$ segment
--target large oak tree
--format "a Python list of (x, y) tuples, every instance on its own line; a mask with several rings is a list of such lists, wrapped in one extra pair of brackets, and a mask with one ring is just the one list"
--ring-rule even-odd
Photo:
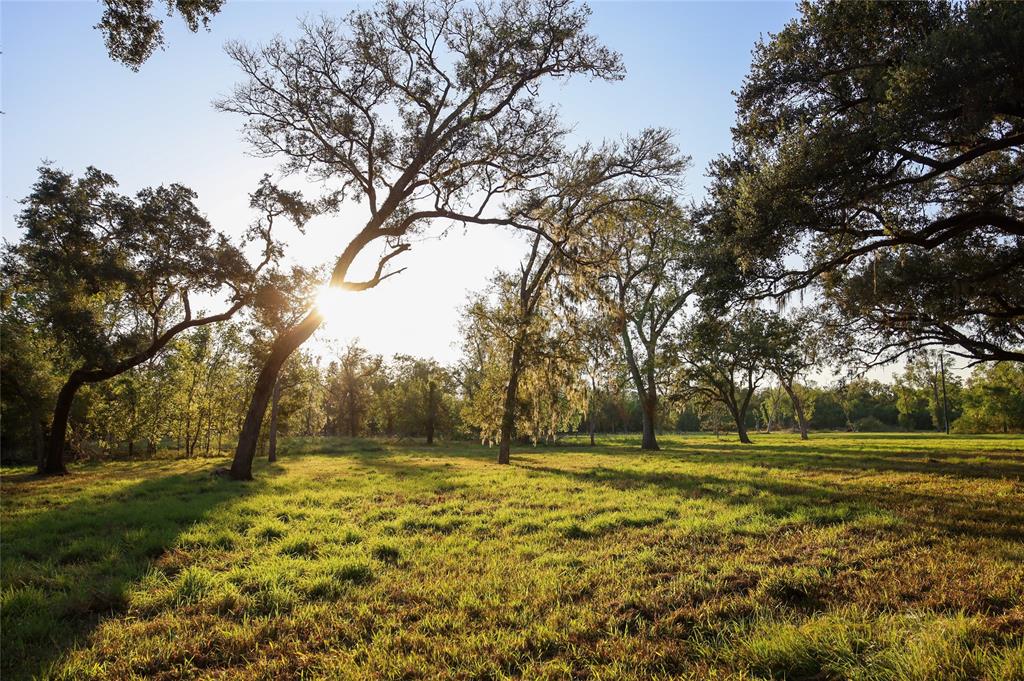
[[(484, 225), (502, 224), (501, 200), (526, 188), (543, 175), (559, 153), (564, 132), (555, 111), (540, 104), (537, 87), (546, 79), (580, 75), (614, 80), (623, 74), (620, 58), (586, 32), (589, 8), (566, 0), (505, 0), (471, 4), (390, 1), (339, 20), (325, 18), (304, 25), (301, 37), (291, 42), (278, 38), (259, 48), (234, 43), (228, 50), (247, 77), (218, 107), (245, 116), (245, 131), (256, 152), (283, 160), (283, 169), (330, 185), (337, 200), (357, 199), (366, 216), (347, 243), (339, 236), (339, 252), (330, 283), (349, 290), (369, 290), (397, 271), (386, 271), (392, 259), (410, 248), (408, 237), (434, 220)], [(261, 422), (281, 365), (323, 323), (320, 313), (312, 308), (302, 322), (278, 338), (259, 377), (231, 469), (235, 479), (249, 479)], [(350, 280), (349, 271), (358, 256), (371, 245), (384, 246), (373, 275), (361, 281)]]
[[(32, 323), (46, 331), (64, 353), (69, 372), (56, 398), (45, 455), (39, 460), (39, 473), (63, 474), (68, 418), (76, 394), (83, 385), (111, 379), (155, 357), (175, 336), (189, 329), (226, 320), (247, 303), (262, 269), (278, 256), (278, 248), (270, 237), (274, 217), (289, 213), (298, 223), (307, 219), (309, 209), (295, 194), (278, 190), (265, 177), (250, 204), (265, 215), (250, 228), (249, 236), (264, 242), (262, 262), (252, 267), (239, 248), (212, 227), (195, 205), (196, 193), (178, 184), (143, 189), (133, 197), (116, 193), (114, 178), (91, 167), (80, 177), (44, 165), (16, 221), (22, 231), (19, 241), (4, 248), (4, 273), (12, 290), (30, 291)], [(230, 298), (220, 313), (202, 313), (194, 310), (196, 296), (224, 293)]]
[(982, 360), (1024, 359), (1024, 290), (1017, 284), (1024, 279), (1024, 30), (1024, 6), (1017, 3), (934, 1), (909, 3), (803, 2), (799, 17), (756, 47), (752, 67), (740, 90), (733, 152), (713, 163), (712, 217), (706, 224), (710, 234), (738, 265), (738, 273), (753, 295), (778, 295), (816, 284), (884, 350), (878, 361), (927, 345), (948, 345), (964, 356)]

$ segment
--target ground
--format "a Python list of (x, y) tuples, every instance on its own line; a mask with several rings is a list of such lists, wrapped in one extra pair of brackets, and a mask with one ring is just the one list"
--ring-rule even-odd
[(56, 678), (169, 678), (748, 679), (1024, 679), (1024, 437), (814, 434), (809, 442), (773, 433), (746, 447), (714, 436), (662, 437), (663, 451), (642, 454), (636, 437), (606, 438), (594, 449), (580, 443), (514, 450), (511, 467), (491, 463), (497, 451), (470, 444), (441, 445), (322, 439), (290, 442), (277, 465), (258, 465), (254, 483), (236, 483), (211, 474), (222, 460), (115, 462), (75, 467), (68, 478), (36, 479), (22, 468), (2, 476), (2, 675), (5, 680), (39, 675)]

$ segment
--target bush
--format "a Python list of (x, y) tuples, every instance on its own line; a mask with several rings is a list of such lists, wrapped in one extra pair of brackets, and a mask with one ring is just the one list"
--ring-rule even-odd
[(892, 431), (895, 429), (874, 416), (868, 416), (857, 420), (854, 424), (854, 430), (857, 432), (885, 432)]

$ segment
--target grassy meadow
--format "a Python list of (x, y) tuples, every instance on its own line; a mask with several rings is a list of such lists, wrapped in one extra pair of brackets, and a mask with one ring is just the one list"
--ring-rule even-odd
[(212, 474), (220, 460), (114, 462), (74, 467), (69, 478), (35, 479), (27, 469), (5, 469), (2, 478), (2, 677), (6, 678), (418, 679), (1024, 679), (1024, 437), (817, 433), (806, 443), (791, 435), (755, 435), (752, 447), (707, 435), (662, 437), (663, 452), (641, 453), (636, 437), (604, 438), (595, 449), (581, 443), (514, 450), (511, 467), (492, 464), (496, 451), (465, 443), (428, 448), (416, 443), (323, 439), (288, 442), (277, 465), (260, 464), (254, 484), (233, 483)]

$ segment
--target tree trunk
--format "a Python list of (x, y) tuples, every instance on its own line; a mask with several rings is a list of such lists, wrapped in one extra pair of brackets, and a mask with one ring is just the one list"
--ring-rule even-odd
[(522, 360), (522, 350), (521, 343), (516, 343), (513, 348), (510, 365), (510, 373), (505, 395), (501, 425), (499, 453), (497, 460), (497, 464), (510, 464), (510, 446), (515, 423), (518, 383)]
[(795, 395), (792, 399), (798, 422), (801, 438), (803, 440), (808, 440), (808, 427), (802, 403)]
[(435, 431), (437, 404), (436, 405), (437, 391), (436, 381), (430, 380), (428, 383), (428, 397), (427, 412), (426, 435), (426, 445), (433, 445)]
[(596, 407), (595, 405), (597, 396), (596, 387), (596, 379), (591, 375), (591, 394), (588, 406), (588, 428), (589, 432), (590, 446), (595, 446), (595, 433)]
[(256, 382), (250, 404), (239, 436), (239, 440), (230, 471), (230, 476), (236, 480), (252, 480), (252, 464), (254, 459), (265, 412), (281, 368), (290, 355), (315, 332), (322, 322), (322, 318), (318, 312), (313, 309), (299, 324), (283, 334), (276, 340)]
[[(654, 394), (642, 397), (642, 424), (643, 432), (641, 449), (646, 450), (656, 451), (660, 449), (656, 439), (655, 429), (657, 409), (657, 396)], [(653, 385), (650, 390), (653, 392)]]
[(51, 423), (49, 439), (44, 458), (39, 462), (38, 471), (39, 475), (66, 475), (67, 471), (64, 461), (64, 453), (66, 446), (66, 435), (70, 413), (74, 398), (83, 382), (75, 371), (68, 379), (59, 392), (53, 414)]
[(743, 424), (741, 419), (737, 419), (739, 442), (746, 444), (752, 444), (747, 432), (745, 424)]
[(944, 351), (940, 353), (940, 364), (942, 391), (942, 406), (944, 431), (947, 436), (950, 432), (950, 425), (948, 415), (948, 402), (946, 382), (944, 360)]
[(746, 410), (737, 405), (725, 403), (736, 424), (740, 443), (752, 444), (745, 425)]
[(800, 431), (801, 439), (808, 440), (808, 427), (802, 403), (791, 384), (783, 382), (783, 386), (791, 400), (797, 417), (798, 426)]
[(356, 407), (356, 401), (350, 388), (348, 395), (347, 401), (348, 407), (348, 433), (350, 438), (355, 438), (358, 434), (358, 421)]
[(272, 395), (271, 406), (271, 414), (269, 428), (268, 462), (272, 463), (277, 461), (276, 449), (277, 441), (277, 427), (279, 411), (279, 404), (281, 388), (280, 378), (275, 384)]

